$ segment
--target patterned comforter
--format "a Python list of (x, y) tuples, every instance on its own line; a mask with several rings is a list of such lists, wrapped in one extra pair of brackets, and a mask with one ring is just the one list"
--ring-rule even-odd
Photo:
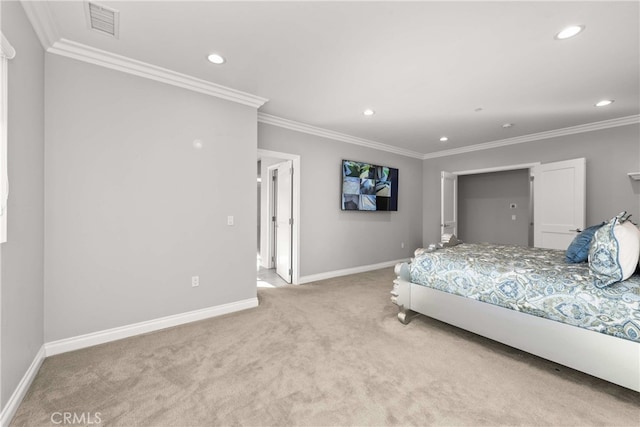
[(640, 342), (640, 275), (636, 274), (627, 280), (600, 289), (594, 286), (587, 263), (567, 264), (564, 259), (564, 251), (547, 249), (481, 244), (462, 244), (454, 247), (441, 249), (418, 256), (410, 266), (412, 282), (420, 285), (534, 315), (634, 341)]

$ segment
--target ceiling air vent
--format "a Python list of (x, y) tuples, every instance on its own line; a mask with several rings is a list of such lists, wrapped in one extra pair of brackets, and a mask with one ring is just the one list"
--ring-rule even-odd
[(98, 4), (93, 2), (86, 2), (85, 7), (89, 28), (102, 34), (117, 38), (119, 35), (119, 11)]

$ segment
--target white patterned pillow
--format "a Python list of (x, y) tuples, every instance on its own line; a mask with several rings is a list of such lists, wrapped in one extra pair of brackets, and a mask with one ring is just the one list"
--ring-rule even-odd
[(630, 221), (625, 221), (620, 225), (613, 229), (619, 242), (620, 250), (618, 256), (619, 262), (623, 270), (623, 280), (625, 280), (634, 274), (640, 260), (640, 230)]
[(612, 219), (595, 233), (592, 242), (589, 252), (589, 263), (590, 271), (594, 278), (595, 287), (601, 288), (617, 282), (625, 280), (633, 274), (638, 264), (640, 253), (640, 231), (629, 221), (623, 221), (624, 214), (620, 214)]

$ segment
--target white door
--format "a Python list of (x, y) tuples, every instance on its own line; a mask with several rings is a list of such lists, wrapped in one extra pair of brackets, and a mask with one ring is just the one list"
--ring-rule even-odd
[(584, 158), (544, 164), (534, 167), (533, 171), (534, 177), (534, 246), (555, 249), (566, 249), (574, 238), (578, 229), (584, 229), (585, 225), (586, 191), (586, 162)]
[(441, 173), (441, 236), (445, 234), (450, 234), (457, 235), (457, 183), (458, 175), (443, 171)]
[(292, 282), (292, 228), (293, 224), (292, 215), (292, 181), (293, 170), (292, 161), (287, 161), (278, 165), (277, 170), (277, 186), (276, 193), (277, 195), (275, 220), (276, 264), (276, 273), (288, 283)]

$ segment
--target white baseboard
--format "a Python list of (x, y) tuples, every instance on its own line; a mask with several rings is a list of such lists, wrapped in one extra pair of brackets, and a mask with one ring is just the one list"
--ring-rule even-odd
[(43, 344), (34, 358), (31, 364), (5, 406), (0, 413), (0, 426), (8, 426), (13, 418), (17, 410), (28, 390), (45, 358), (45, 347)]
[(365, 272), (394, 266), (398, 263), (406, 262), (409, 259), (399, 259), (401, 260), (390, 261), (374, 264), (332, 271), (299, 277), (297, 284), (303, 284), (326, 279)]
[(259, 306), (257, 297), (244, 300), (170, 316), (79, 336), (46, 343), (40, 349), (26, 372), (5, 406), (0, 413), (0, 427), (8, 426), (22, 401), (46, 357), (83, 348), (163, 329), (251, 308)]
[(46, 343), (44, 345), (46, 357), (109, 342), (138, 335), (188, 323), (256, 307), (258, 306), (258, 301), (256, 297), (248, 299), (184, 313), (160, 318), (92, 333)]

